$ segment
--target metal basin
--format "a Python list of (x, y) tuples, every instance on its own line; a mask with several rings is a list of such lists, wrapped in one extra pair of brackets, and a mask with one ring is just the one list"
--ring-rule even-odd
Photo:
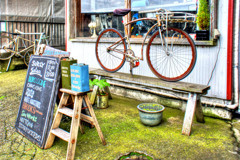
[(137, 107), (139, 111), (140, 119), (143, 124), (149, 126), (154, 126), (158, 125), (161, 121), (163, 112), (165, 108), (165, 107), (159, 104), (153, 103), (141, 103), (143, 104), (139, 104)]

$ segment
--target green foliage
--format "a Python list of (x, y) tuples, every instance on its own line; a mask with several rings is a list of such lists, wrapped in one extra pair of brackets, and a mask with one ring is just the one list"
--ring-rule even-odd
[(199, 3), (200, 4), (199, 7), (197, 15), (197, 21), (196, 21), (201, 31), (202, 30), (208, 30), (210, 23), (210, 14), (209, 12), (207, 0), (200, 0)]
[(102, 80), (95, 79), (93, 80), (89, 80), (89, 84), (91, 88), (92, 87), (95, 85), (99, 87), (100, 94), (99, 92), (98, 94), (102, 95), (106, 95), (106, 91), (105, 93), (104, 89), (106, 86), (110, 86), (110, 85), (107, 81), (106, 83), (106, 79), (100, 79)]
[(0, 100), (5, 98), (5, 96), (1, 96), (0, 99)]

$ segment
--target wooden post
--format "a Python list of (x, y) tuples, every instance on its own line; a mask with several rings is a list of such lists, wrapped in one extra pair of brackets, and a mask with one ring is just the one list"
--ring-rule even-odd
[(187, 107), (185, 113), (184, 121), (183, 123), (182, 134), (187, 135), (189, 136), (191, 133), (191, 128), (193, 120), (195, 109), (197, 98), (197, 94), (195, 93), (189, 93), (188, 101), (187, 103)]
[(82, 105), (82, 96), (75, 96), (74, 105), (74, 113), (73, 113), (71, 126), (70, 133), (70, 139), (68, 143), (67, 157), (66, 159), (72, 160), (74, 159), (76, 146), (77, 140), (78, 131), (78, 127), (75, 126), (79, 126), (80, 122), (80, 118)]

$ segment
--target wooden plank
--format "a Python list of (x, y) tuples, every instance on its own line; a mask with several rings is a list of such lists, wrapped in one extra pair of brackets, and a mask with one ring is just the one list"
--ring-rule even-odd
[(189, 93), (188, 101), (187, 103), (187, 107), (185, 113), (183, 125), (182, 132), (182, 134), (189, 136), (191, 133), (191, 128), (192, 124), (195, 111), (195, 109), (197, 98), (197, 94), (193, 93)]
[(170, 82), (164, 81), (158, 78), (149, 77), (136, 75), (131, 76), (130, 74), (126, 73), (122, 73), (118, 72), (112, 73), (107, 72), (100, 69), (90, 69), (89, 72), (89, 74), (96, 75), (98, 75), (106, 77), (112, 77), (126, 80), (149, 84), (165, 87), (171, 89), (196, 93), (202, 93), (200, 94), (206, 93), (206, 91), (210, 89), (210, 86), (204, 85), (196, 84), (185, 82)]
[(90, 98), (90, 101), (92, 105), (95, 103), (96, 95), (97, 97), (97, 92), (99, 89), (99, 87), (98, 86), (94, 86), (93, 89), (93, 91)]
[(90, 112), (91, 116), (93, 119), (95, 126), (95, 127), (97, 130), (99, 136), (104, 146), (105, 144), (106, 146), (106, 142), (103, 135), (99, 125), (93, 109), (90, 101), (87, 95), (83, 96), (85, 97), (85, 100)]
[(69, 142), (70, 137), (70, 133), (60, 128), (55, 128), (57, 129), (52, 129), (51, 132), (53, 134), (61, 139), (63, 139), (65, 141)]
[(85, 133), (83, 125), (83, 122), (81, 120), (79, 125), (81, 133), (84, 134)]
[(51, 133), (51, 130), (54, 129), (58, 128), (60, 124), (60, 122), (62, 118), (62, 114), (58, 112), (61, 107), (62, 109), (62, 105), (66, 104), (69, 97), (69, 95), (64, 93), (63, 93), (60, 101), (59, 106), (56, 113), (54, 120), (52, 124), (52, 126), (49, 133), (46, 143), (44, 148), (46, 149), (51, 147), (54, 141), (55, 137), (55, 135)]
[(78, 95), (83, 95), (87, 93), (93, 91), (91, 90), (90, 90), (86, 92), (78, 92), (67, 89), (63, 88), (61, 88), (60, 91), (66, 93), (77, 96)]
[(73, 109), (71, 109), (66, 107), (62, 107), (64, 108), (60, 108), (59, 111), (61, 113), (68, 116), (68, 117), (72, 117), (73, 113)]
[(81, 120), (82, 120), (88, 123), (93, 124), (94, 124), (94, 119), (92, 117), (85, 115), (81, 113)]
[(197, 100), (196, 109), (196, 111), (195, 111), (197, 122), (205, 123), (204, 117), (203, 114), (202, 106), (200, 98)]
[(67, 155), (66, 159), (73, 160), (75, 156), (76, 143), (77, 143), (78, 128), (80, 121), (80, 117), (82, 105), (82, 98), (84, 97), (80, 96), (75, 96), (74, 105), (74, 113), (72, 119), (71, 127), (70, 132), (70, 139), (68, 143), (68, 146)]

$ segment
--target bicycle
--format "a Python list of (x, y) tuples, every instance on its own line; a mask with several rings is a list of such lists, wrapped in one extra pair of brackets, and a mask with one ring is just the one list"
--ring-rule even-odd
[[(24, 59), (24, 62), (27, 67), (28, 65), (31, 54), (35, 54), (35, 52), (40, 44), (42, 40), (45, 40), (47, 45), (48, 45), (48, 41), (47, 38), (49, 37), (44, 34), (46, 33), (26, 33), (19, 31), (16, 28), (15, 33), (8, 33), (11, 34), (16, 35), (18, 36), (14, 39), (8, 36), (1, 36), (0, 39), (0, 60), (8, 60), (9, 58), (9, 63), (6, 71), (8, 71), (9, 65), (11, 61), (11, 58), (15, 55), (16, 57), (20, 57)], [(21, 35), (40, 35), (39, 39), (32, 41), (25, 38), (21, 37)], [(27, 43), (31, 43), (30, 44), (27, 48)], [(36, 48), (36, 44), (37, 42), (37, 46)]]
[[(194, 67), (196, 62), (197, 57), (197, 53), (195, 44), (189, 34), (183, 31), (186, 27), (187, 23), (191, 22), (196, 23), (196, 15), (194, 14), (181, 12), (171, 12), (167, 10), (163, 9), (155, 9), (157, 10), (146, 11), (142, 11), (138, 13), (150, 13), (155, 12), (156, 18), (141, 18), (124, 23), (125, 38), (117, 29), (111, 28), (106, 29), (101, 32), (98, 37), (96, 43), (96, 57), (98, 62), (102, 69), (108, 72), (115, 72), (121, 69), (125, 62), (126, 61), (130, 62), (130, 71), (132, 75), (132, 69), (139, 66), (139, 60), (143, 60), (143, 52), (144, 44), (150, 32), (157, 28), (157, 31), (149, 38), (146, 50), (146, 56), (148, 65), (152, 72), (159, 78), (166, 81), (178, 81), (184, 78), (190, 74)], [(138, 21), (142, 21), (144, 20), (157, 21), (148, 31), (145, 36), (142, 43), (141, 52), (141, 57), (135, 56), (134, 52), (131, 48), (129, 37), (127, 30), (127, 26)], [(178, 28), (168, 27), (168, 22), (182, 22), (186, 24), (183, 30)], [(114, 12), (115, 16), (125, 16), (132, 10), (128, 9), (116, 9)], [(174, 13), (178, 13), (178, 16), (174, 16)]]

